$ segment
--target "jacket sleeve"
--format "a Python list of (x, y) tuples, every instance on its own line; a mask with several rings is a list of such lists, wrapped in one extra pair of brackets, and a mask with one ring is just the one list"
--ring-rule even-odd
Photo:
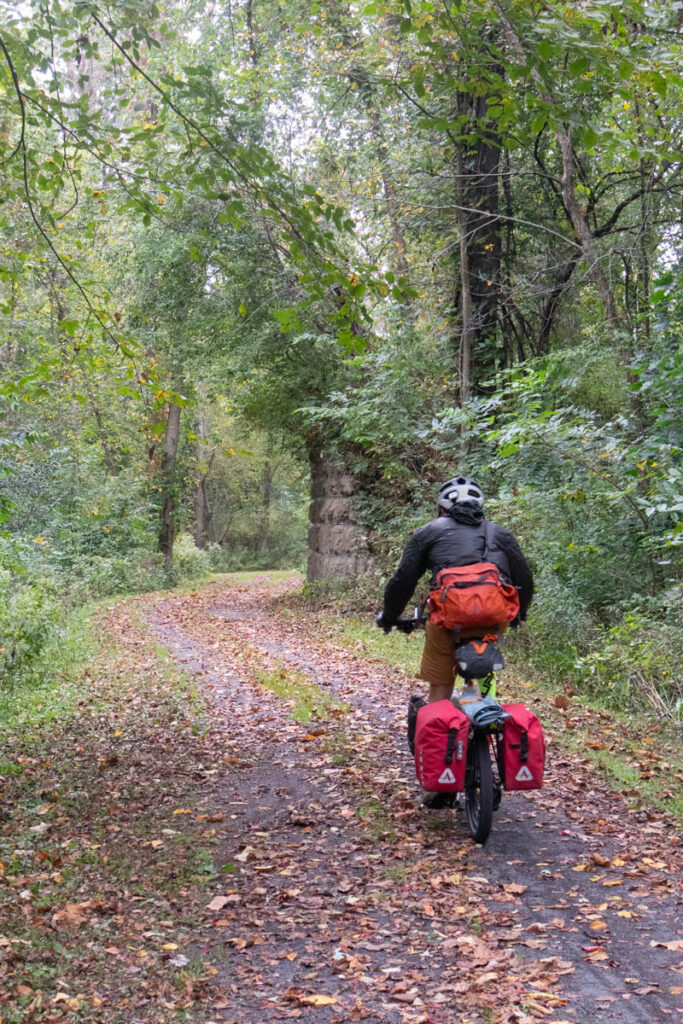
[(420, 578), (428, 569), (419, 530), (410, 539), (405, 548), (398, 568), (387, 584), (384, 593), (384, 618), (390, 625), (397, 620), (416, 587)]
[(532, 571), (515, 537), (508, 531), (499, 527), (499, 544), (507, 556), (510, 569), (512, 583), (518, 588), (520, 604), (520, 618), (523, 622), (527, 616), (527, 611), (533, 597), (534, 589), (534, 583)]

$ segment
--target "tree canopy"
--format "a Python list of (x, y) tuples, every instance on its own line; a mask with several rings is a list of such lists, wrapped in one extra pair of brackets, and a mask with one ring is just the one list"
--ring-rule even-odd
[[(540, 579), (529, 656), (603, 679), (623, 679), (637, 651), (670, 707), (681, 699), (668, 666), (680, 606), (681, 482), (681, 259), (682, 141), (681, 10), (666, 1), (391, 0), (363, 3), (239, 0), (234, 4), (35, 1), (17, 5), (0, 2), (0, 397), (0, 584), (4, 591), (4, 674), (19, 673), (43, 645), (65, 602), (158, 583), (168, 574), (259, 564), (301, 564), (305, 553), (309, 479), (313, 481), (311, 546), (358, 568), (385, 571), (410, 529), (430, 515), (438, 481), (464, 467), (483, 484), (490, 512), (519, 534)], [(337, 490), (354, 490), (350, 512)]]

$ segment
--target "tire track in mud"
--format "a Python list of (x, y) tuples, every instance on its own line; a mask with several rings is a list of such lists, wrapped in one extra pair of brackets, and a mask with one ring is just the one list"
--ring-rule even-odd
[[(676, 948), (680, 895), (679, 853), (659, 818), (633, 811), (578, 759), (558, 752), (551, 739), (546, 787), (538, 793), (505, 794), (486, 847), (474, 847), (457, 812), (423, 812), (404, 738), (405, 708), (416, 682), (307, 634), (305, 622), (274, 614), (271, 601), (293, 583), (273, 585), (266, 578), (225, 591), (213, 586), (192, 597), (164, 599), (147, 615), (152, 629), (180, 663), (201, 681), (213, 707), (217, 745), (236, 764), (213, 796), (226, 815), (219, 860), (235, 865), (224, 908), (207, 932), (225, 1001), (222, 1019), (247, 1024), (299, 1016), (320, 1022), (356, 1020), (441, 1024), (459, 1021), (641, 1022), (679, 1019), (682, 941)], [(258, 665), (291, 667), (350, 707), (343, 716), (314, 728), (293, 723), (282, 700), (253, 684)]]

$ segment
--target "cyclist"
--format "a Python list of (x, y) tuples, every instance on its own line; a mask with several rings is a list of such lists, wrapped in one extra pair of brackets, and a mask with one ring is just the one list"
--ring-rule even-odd
[[(438, 496), (438, 517), (413, 533), (406, 546), (398, 568), (386, 585), (382, 612), (377, 616), (377, 623), (387, 633), (396, 622), (424, 573), (430, 570), (432, 588), (439, 570), (482, 562), (486, 551), (484, 501), (483, 493), (475, 481), (463, 476), (456, 476), (441, 485)], [(480, 635), (482, 630), (473, 628), (457, 632), (434, 625), (428, 621), (419, 675), (429, 684), (429, 703), (450, 698), (453, 691), (456, 667), (454, 655), (456, 644), (467, 638)], [(534, 589), (532, 572), (514, 536), (501, 526), (491, 523), (490, 540), (486, 560), (496, 565), (503, 576), (518, 588), (520, 607), (519, 616), (512, 623), (513, 628), (525, 620)], [(500, 633), (508, 623), (502, 623), (497, 628)]]

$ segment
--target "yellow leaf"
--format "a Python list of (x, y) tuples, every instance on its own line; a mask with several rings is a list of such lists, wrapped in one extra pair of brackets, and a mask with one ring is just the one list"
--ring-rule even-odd
[(171, 951), (176, 950), (179, 948), (177, 944), (172, 942), (168, 942), (170, 943), (165, 943), (162, 945), (162, 949)]
[(607, 930), (608, 927), (605, 921), (599, 920), (594, 920), (589, 926), (590, 930), (594, 930), (598, 931)]
[(178, 808), (173, 811), (173, 815), (193, 814), (192, 809), (188, 808)]
[(309, 996), (305, 996), (299, 997), (299, 1002), (305, 1004), (319, 1007), (337, 1004), (337, 1000), (335, 997), (323, 995), (313, 995)]

